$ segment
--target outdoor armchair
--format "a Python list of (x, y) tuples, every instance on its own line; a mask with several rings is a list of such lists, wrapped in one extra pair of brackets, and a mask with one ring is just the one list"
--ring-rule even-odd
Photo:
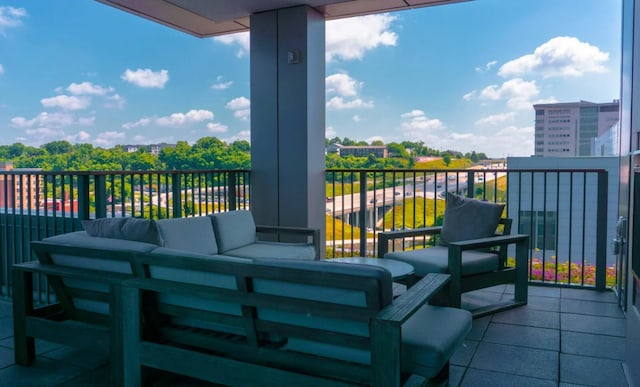
[[(471, 313), (476, 317), (522, 305), (527, 304), (527, 258), (528, 236), (523, 234), (510, 235), (512, 220), (501, 217), (505, 205), (479, 201), (447, 193), (447, 202), (444, 215), (443, 226), (383, 232), (379, 234), (378, 257), (397, 260), (411, 264), (414, 268), (414, 276), (407, 284), (430, 273), (451, 273), (451, 279), (442, 296), (450, 306), (462, 307), (462, 293), (490, 287), (501, 284), (514, 284), (514, 295), (513, 299), (474, 309)], [(515, 266), (507, 265), (507, 253), (509, 245), (515, 245)], [(394, 241), (402, 239), (402, 250), (394, 251), (398, 247)], [(432, 248), (424, 245), (434, 239), (438, 241)], [(422, 246), (417, 246), (416, 242), (422, 242)], [(392, 242), (391, 252), (388, 243)]]

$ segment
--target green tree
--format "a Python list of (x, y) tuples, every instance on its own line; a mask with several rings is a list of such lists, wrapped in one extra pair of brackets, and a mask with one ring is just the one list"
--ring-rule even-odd
[(448, 165), (450, 164), (452, 159), (451, 154), (447, 152), (448, 153), (443, 154), (442, 159), (446, 166), (450, 166)]

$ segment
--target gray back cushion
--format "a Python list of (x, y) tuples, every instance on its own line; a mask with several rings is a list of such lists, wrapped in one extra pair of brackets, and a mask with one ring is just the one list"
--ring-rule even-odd
[(168, 248), (210, 255), (218, 253), (218, 248), (213, 230), (211, 219), (206, 216), (199, 216), (197, 217), (165, 219), (156, 221), (162, 239), (164, 243), (163, 246)]
[(248, 245), (256, 242), (256, 226), (251, 211), (228, 211), (230, 212), (218, 213), (211, 215), (219, 249), (221, 253)]
[(89, 236), (126, 240), (162, 245), (156, 222), (152, 220), (125, 217), (123, 218), (104, 218), (92, 220), (84, 220), (81, 222), (85, 231)]
[(483, 238), (494, 236), (504, 209), (505, 205), (482, 201), (475, 199), (463, 197), (449, 193), (446, 193), (446, 205), (444, 215), (440, 244), (445, 246), (451, 242)]

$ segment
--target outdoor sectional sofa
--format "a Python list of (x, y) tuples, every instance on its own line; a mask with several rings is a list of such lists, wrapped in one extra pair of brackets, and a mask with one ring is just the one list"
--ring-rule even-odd
[[(315, 247), (305, 244), (268, 242), (242, 249), (247, 240), (237, 234), (238, 229), (251, 230), (250, 213), (228, 214), (218, 216), (165, 220), (144, 223), (139, 220), (126, 220), (113, 229), (99, 221), (85, 224), (86, 231), (58, 236), (31, 243), (38, 260), (14, 266), (14, 328), (16, 363), (29, 366), (35, 359), (34, 337), (74, 345), (101, 348), (110, 352), (113, 383), (117, 385), (143, 385), (141, 366), (156, 368), (228, 385), (335, 385), (364, 384), (391, 386), (433, 378), (448, 378), (448, 360), (471, 328), (471, 315), (464, 310), (426, 305), (430, 299), (448, 280), (448, 275), (436, 274), (425, 277), (400, 297), (394, 299), (390, 273), (383, 268), (318, 261)], [(34, 272), (45, 274), (57, 298), (58, 304), (34, 308), (32, 290)], [(202, 236), (202, 229), (212, 226), (215, 242)], [(126, 233), (129, 238), (138, 231), (141, 241), (121, 239)], [(236, 228), (227, 228), (226, 221), (235, 222)], [(103, 237), (89, 236), (98, 230)]]

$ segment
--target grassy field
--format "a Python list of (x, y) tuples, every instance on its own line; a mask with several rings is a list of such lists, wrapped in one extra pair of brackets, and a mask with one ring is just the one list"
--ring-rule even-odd
[(407, 199), (404, 201), (404, 205), (397, 205), (392, 211), (387, 213), (384, 218), (384, 228), (388, 229), (405, 227), (414, 228), (429, 226), (434, 226), (434, 220), (443, 215), (445, 202), (441, 199), (427, 199), (420, 197)]

